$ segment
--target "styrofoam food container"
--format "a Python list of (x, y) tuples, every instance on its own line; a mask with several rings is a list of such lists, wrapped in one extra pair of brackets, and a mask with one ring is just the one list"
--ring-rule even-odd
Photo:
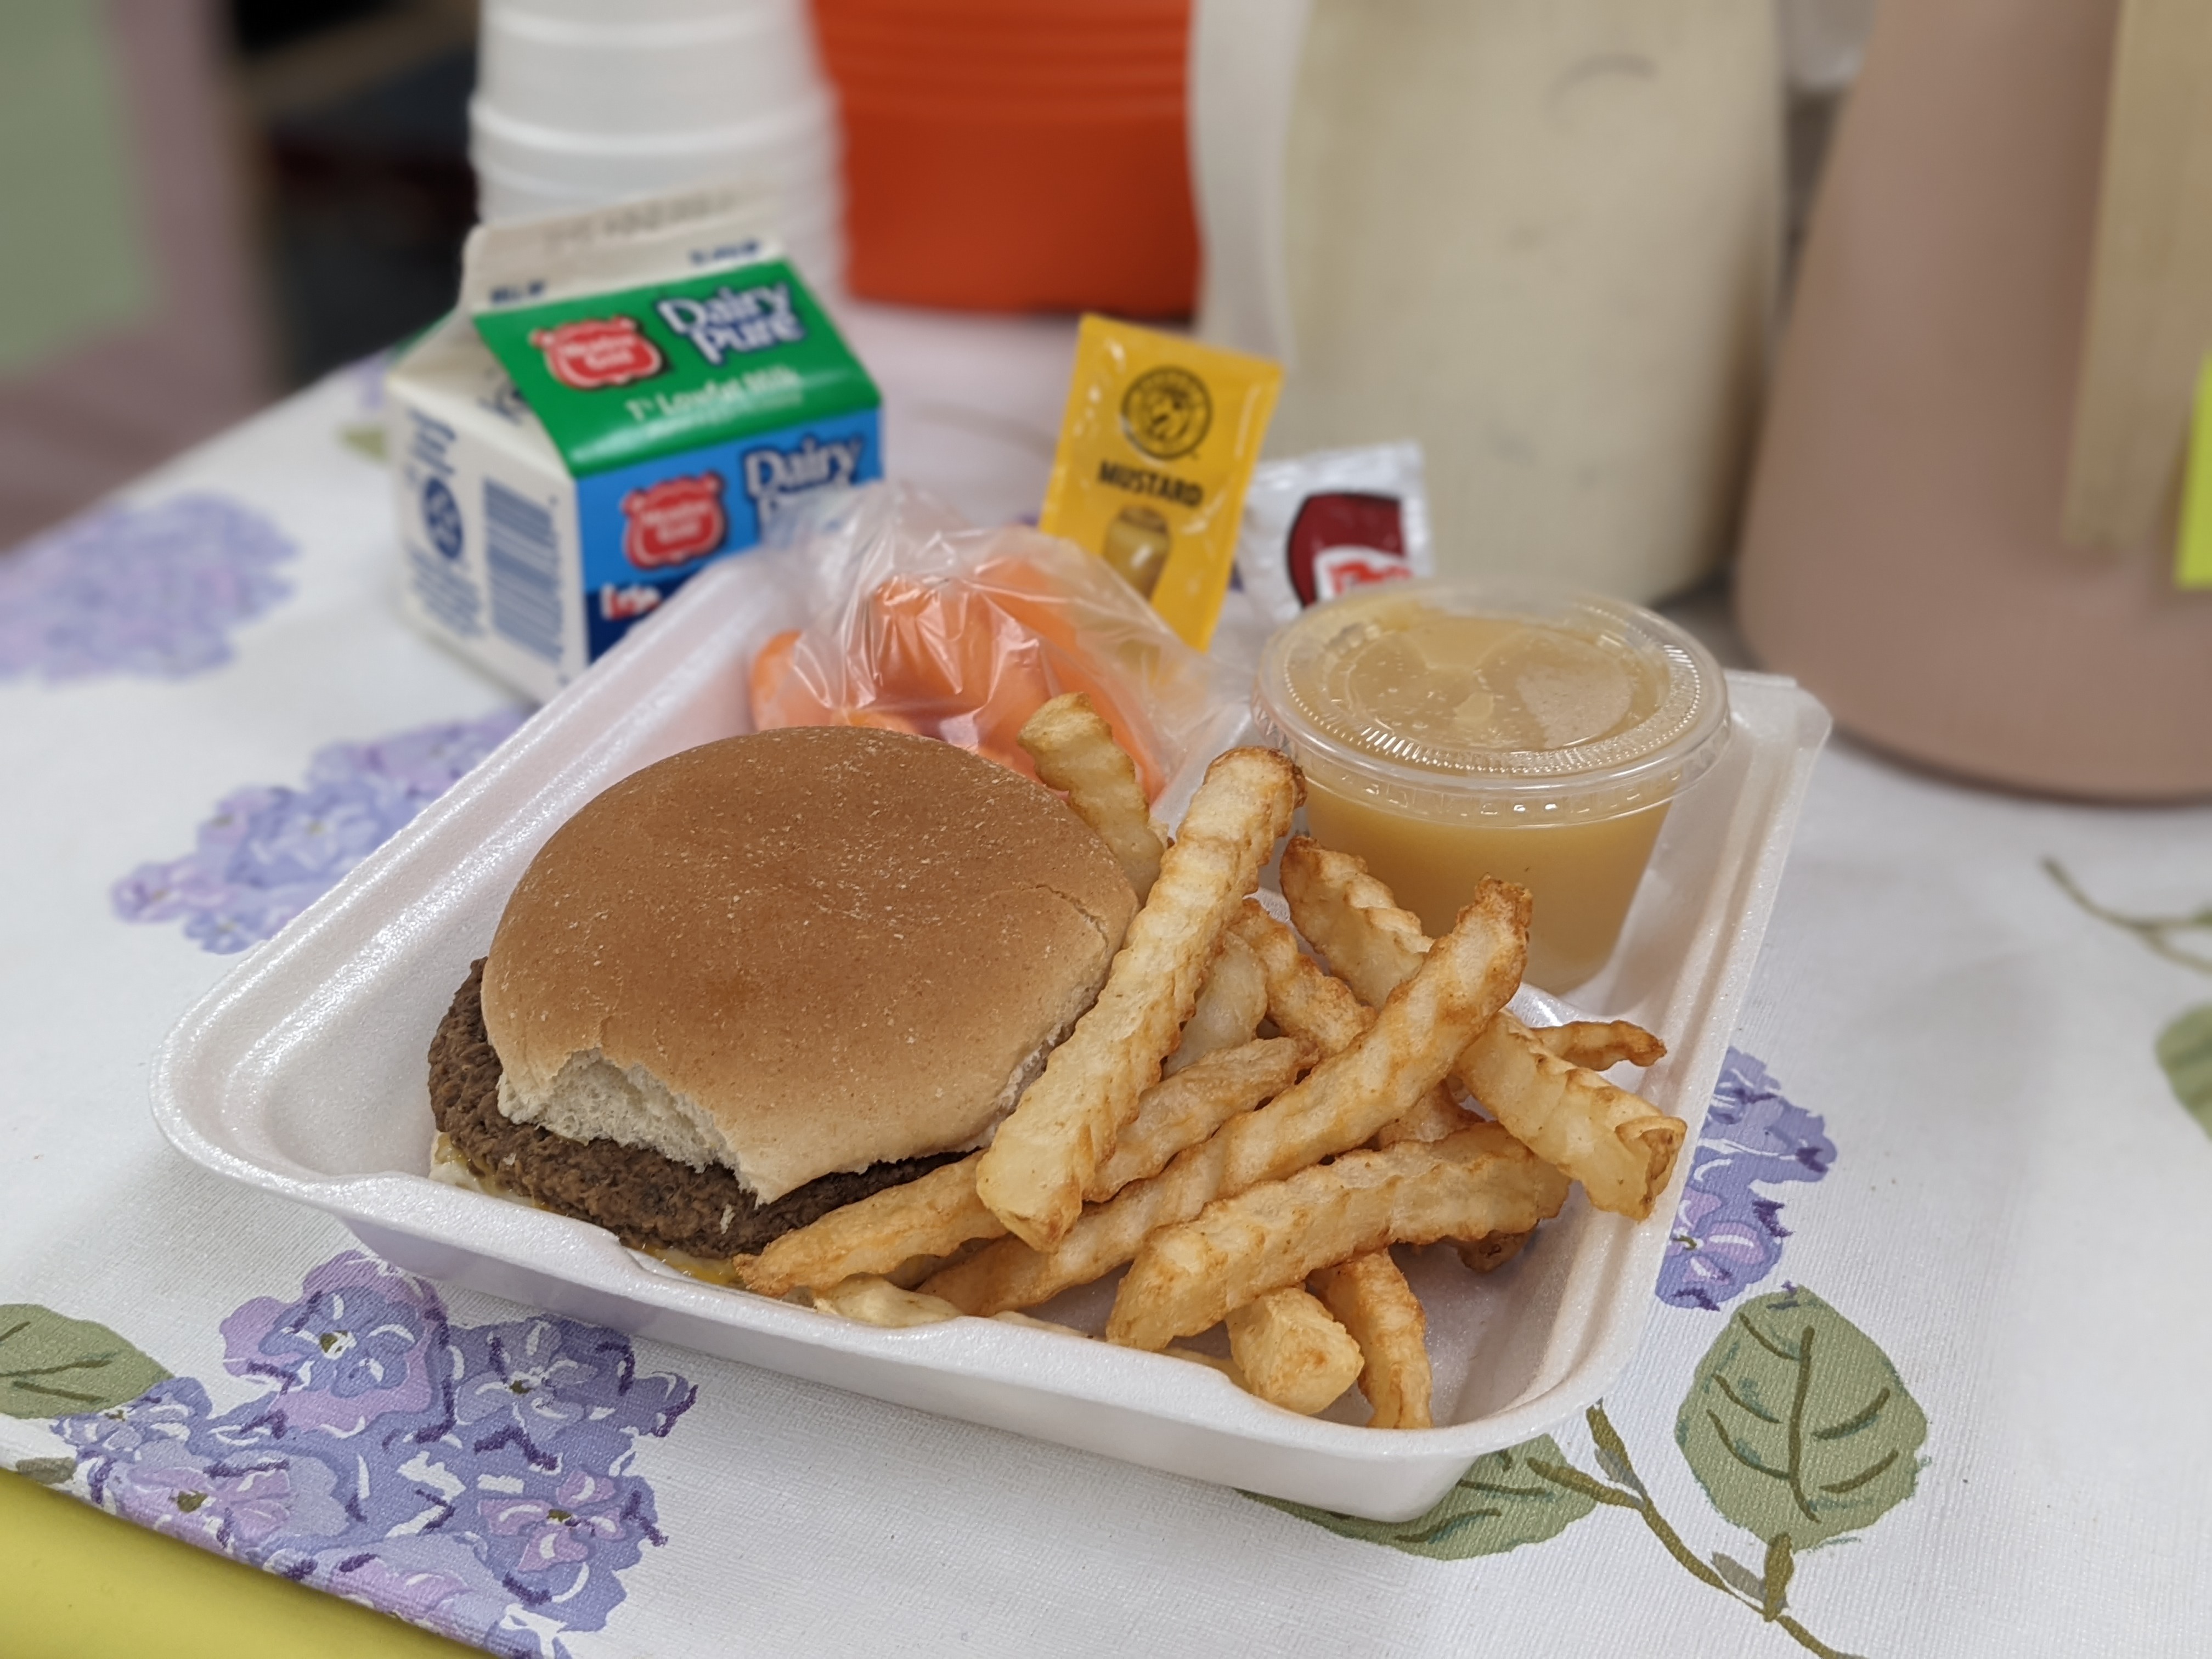
[[(614, 781), (685, 747), (748, 729), (744, 673), (758, 645), (794, 620), (787, 599), (739, 558), (711, 568), (276, 938), (249, 956), (176, 1025), (157, 1058), (152, 1091), (155, 1120), (176, 1147), (208, 1169), (337, 1215), (371, 1249), (405, 1269), (829, 1385), (1173, 1472), (1376, 1519), (1407, 1519), (1435, 1504), (1479, 1455), (1522, 1442), (1600, 1397), (1630, 1358), (1645, 1321), (1689, 1156), (1644, 1224), (1590, 1211), (1578, 1191), (1518, 1261), (1486, 1277), (1467, 1273), (1445, 1245), (1415, 1255), (1408, 1270), (1427, 1308), (1439, 1427), (1416, 1432), (1358, 1428), (1356, 1394), (1334, 1409), (1349, 1420), (1303, 1418), (1267, 1405), (1197, 1364), (984, 1319), (889, 1330), (688, 1279), (589, 1224), (432, 1181), (425, 1054), (431, 1035), (532, 854), (559, 824)], [(1652, 1102), (1699, 1126), (1751, 974), (1803, 790), (1829, 720), (1818, 702), (1783, 678), (1731, 675), (1734, 732), (1726, 757), (1676, 805), (1614, 962), (1577, 1000), (1660, 1032), (1674, 1049), (1639, 1085)], [(1045, 1313), (1097, 1328), (1111, 1287), (1072, 1291)]]

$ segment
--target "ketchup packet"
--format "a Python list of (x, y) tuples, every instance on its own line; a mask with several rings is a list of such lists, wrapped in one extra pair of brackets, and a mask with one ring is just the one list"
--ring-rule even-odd
[(757, 728), (839, 723), (908, 731), (959, 744), (1034, 778), (1034, 767), (1016, 737), (1037, 707), (1064, 691), (1085, 692), (1136, 763), (1148, 799), (1157, 800), (1187, 762), (1229, 743), (1247, 716), (1241, 689), (1221, 666), (1186, 646), (1120, 577), (1071, 543), (1018, 526), (976, 530), (948, 507), (911, 487), (888, 483), (817, 504), (776, 538), (793, 542), (809, 618), (804, 626), (771, 638), (754, 659), (748, 685)]
[(1101, 556), (1133, 587), (1187, 643), (1203, 651), (1212, 638), (1233, 568), (1243, 499), (1280, 386), (1281, 369), (1271, 362), (1092, 315), (1080, 325), (1073, 377), (1039, 525)]
[(1289, 622), (1306, 607), (1364, 586), (1434, 574), (1420, 447), (1411, 441), (1322, 452), (1263, 464), (1256, 469), (1246, 495), (1236, 562), (1239, 580), (1258, 611), (1273, 626)]

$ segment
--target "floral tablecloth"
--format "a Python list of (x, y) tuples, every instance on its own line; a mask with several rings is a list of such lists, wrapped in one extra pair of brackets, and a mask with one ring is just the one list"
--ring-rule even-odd
[[(2102, 810), (2000, 798), (1909, 773), (1841, 744), (1822, 762), (1749, 1006), (1701, 1142), (1640, 1358), (1600, 1409), (1479, 1464), (1431, 1516), (1389, 1528), (1302, 1510), (904, 1411), (410, 1278), (362, 1254), (333, 1221), (198, 1172), (163, 1145), (146, 1113), (147, 1058), (179, 1012), (514, 729), (527, 711), (398, 621), (372, 365), (314, 388), (0, 562), (0, 1462), (131, 1519), (505, 1654), (921, 1653), (2051, 1654), (2212, 1652), (2212, 809)], [(1067, 330), (856, 312), (852, 331), (886, 385), (892, 463), (990, 518), (1035, 501), (1065, 380)]]

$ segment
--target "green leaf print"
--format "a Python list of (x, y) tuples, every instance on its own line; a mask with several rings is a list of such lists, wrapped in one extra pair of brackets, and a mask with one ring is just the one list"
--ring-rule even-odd
[(1377, 1543), (1432, 1559), (1458, 1559), (1495, 1554), (1553, 1538), (1589, 1513), (1595, 1504), (1589, 1496), (1536, 1476), (1528, 1467), (1530, 1460), (1553, 1465), (1565, 1463), (1564, 1453), (1548, 1435), (1480, 1458), (1449, 1493), (1425, 1515), (1401, 1523), (1376, 1522), (1254, 1494), (1259, 1500), (1345, 1536)]
[(74, 1474), (76, 1466), (74, 1458), (30, 1458), (13, 1467), (12, 1473), (37, 1483), (46, 1485), (60, 1485), (68, 1482)]
[(2188, 1009), (2163, 1030), (2155, 1042), (2155, 1054), (2178, 1099), (2206, 1131), (2212, 1133), (2212, 1004)]
[(1714, 1505), (1729, 1520), (1784, 1553), (1770, 1558), (1771, 1564), (1871, 1523), (1913, 1492), (1927, 1420), (1889, 1360), (1871, 1340), (1811, 1291), (1792, 1288), (1741, 1306), (1703, 1359), (1677, 1418), (1677, 1442)]
[(110, 1329), (94, 1322), (74, 1320), (36, 1304), (0, 1304), (0, 1413), (17, 1418), (43, 1419), (93, 1412), (131, 1401), (171, 1374)]

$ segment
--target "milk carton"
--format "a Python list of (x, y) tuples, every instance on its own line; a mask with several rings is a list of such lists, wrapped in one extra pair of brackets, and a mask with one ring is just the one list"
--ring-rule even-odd
[(478, 228), (467, 244), (460, 307), (396, 362), (386, 383), (404, 608), (416, 623), (536, 699), (550, 697), (708, 562), (756, 545), (777, 515), (814, 492), (882, 476), (878, 392), (770, 237), (768, 204), (736, 187), (717, 186), (518, 225)]

